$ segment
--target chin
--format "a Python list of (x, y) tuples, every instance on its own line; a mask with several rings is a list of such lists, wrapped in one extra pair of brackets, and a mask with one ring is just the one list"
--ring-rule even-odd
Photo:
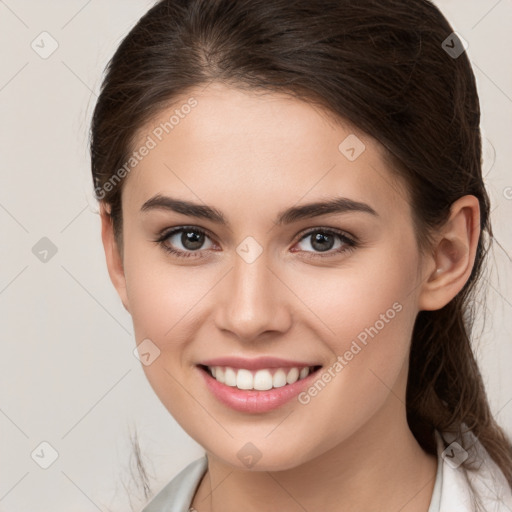
[[(281, 443), (279, 447), (267, 441), (266, 443), (256, 441), (254, 443), (249, 441), (243, 444), (237, 442), (224, 447), (217, 443), (212, 443), (214, 446), (214, 450), (210, 450), (207, 446), (205, 449), (209, 457), (215, 458), (220, 460), (225, 464), (237, 470), (252, 471), (272, 471), (272, 472), (289, 470), (299, 466), (314, 456), (309, 457), (309, 453), (305, 453), (303, 447), (300, 443), (294, 443), (289, 446), (283, 446)], [(225, 451), (220, 451), (223, 447)]]

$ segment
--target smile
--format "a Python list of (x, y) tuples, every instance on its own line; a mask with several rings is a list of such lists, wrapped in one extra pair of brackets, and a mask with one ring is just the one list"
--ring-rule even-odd
[(305, 367), (275, 368), (261, 369), (256, 371), (242, 368), (237, 369), (232, 367), (212, 366), (202, 366), (216, 381), (231, 387), (235, 387), (241, 390), (255, 390), (262, 391), (293, 384), (298, 381), (304, 379), (319, 367)]
[(249, 369), (242, 367), (234, 367), (220, 362), (212, 365), (200, 364), (196, 366), (208, 391), (221, 403), (230, 408), (243, 413), (262, 413), (269, 412), (280, 407), (289, 402), (310, 385), (316, 377), (322, 366), (284, 366), (266, 367), (261, 365), (256, 369)]

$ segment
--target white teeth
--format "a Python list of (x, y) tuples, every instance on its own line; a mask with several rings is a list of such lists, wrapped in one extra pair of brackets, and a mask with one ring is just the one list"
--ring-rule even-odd
[(300, 370), (299, 378), (301, 379), (305, 378), (309, 373), (309, 368), (304, 368)]
[(218, 382), (223, 383), (225, 382), (225, 373), (223, 368), (221, 367), (214, 367), (216, 368), (211, 368), (211, 370), (215, 370), (214, 376)]
[(286, 377), (286, 382), (289, 384), (291, 384), (297, 381), (299, 377), (299, 369), (297, 368), (294, 368), (290, 369)]
[(247, 390), (248, 389), (253, 389), (253, 378), (252, 373), (248, 370), (243, 369), (239, 369), (237, 373), (236, 382), (236, 388)]
[(277, 370), (273, 377), (272, 381), (273, 383), (273, 387), (281, 387), (286, 385), (286, 374), (283, 369), (278, 369), (280, 370)]
[(231, 368), (226, 368), (225, 370), (224, 377), (225, 381), (224, 382), (227, 386), (235, 387), (237, 383), (237, 379), (235, 371)]
[(267, 390), (282, 387), (288, 384), (292, 384), (299, 380), (304, 378), (310, 374), (310, 367), (299, 368), (295, 367), (288, 369), (278, 368), (272, 375), (272, 370), (268, 369), (259, 370), (255, 372), (245, 369), (240, 369), (236, 370), (230, 367), (208, 367), (213, 377), (220, 383), (243, 390)]
[(273, 378), (269, 370), (258, 370), (254, 376), (253, 389), (260, 390), (267, 390), (273, 388)]

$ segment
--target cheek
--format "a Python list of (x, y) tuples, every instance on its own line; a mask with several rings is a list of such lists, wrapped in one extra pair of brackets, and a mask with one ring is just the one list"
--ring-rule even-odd
[(317, 270), (297, 281), (301, 285), (294, 290), (321, 321), (314, 322), (319, 328), (317, 335), (331, 351), (329, 383), (323, 389), (321, 381), (317, 387), (322, 390), (317, 396), (314, 389), (304, 397), (304, 403), (310, 401), (320, 422), (329, 423), (328, 416), (334, 413), (329, 405), (335, 403), (344, 411), (351, 411), (355, 424), (362, 421), (382, 404), (407, 365), (410, 341), (417, 312), (416, 296), (414, 289), (416, 278), (416, 255), (413, 245), (409, 251), (402, 245), (399, 249), (392, 243), (386, 249), (370, 251), (356, 263), (337, 272), (328, 269), (324, 274)]
[(193, 316), (200, 301), (206, 290), (213, 286), (213, 276), (199, 267), (181, 267), (166, 262), (165, 254), (157, 252), (154, 247), (149, 250), (145, 250), (126, 252), (125, 272), (130, 310), (138, 340), (140, 336), (152, 338), (161, 342), (165, 340), (170, 342), (174, 340), (174, 335), (180, 331), (184, 325), (190, 322), (189, 315)]
[(318, 333), (321, 338), (330, 340), (331, 347), (338, 355), (347, 350), (354, 339), (358, 339), (361, 343), (377, 337), (382, 338), (390, 337), (407, 341), (416, 315), (416, 281), (417, 255), (412, 244), (409, 248), (396, 242), (377, 248), (368, 249), (336, 268), (302, 267), (289, 273), (286, 279), (294, 284), (293, 289), (297, 296), (312, 312), (311, 318), (317, 317), (315, 324), (322, 328)]

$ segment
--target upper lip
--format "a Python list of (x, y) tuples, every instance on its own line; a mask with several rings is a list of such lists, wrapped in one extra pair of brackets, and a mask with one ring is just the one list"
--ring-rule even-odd
[(240, 357), (222, 357), (206, 360), (199, 364), (202, 365), (212, 367), (220, 366), (221, 367), (228, 367), (241, 369), (256, 370), (268, 368), (287, 368), (296, 367), (301, 368), (305, 367), (320, 366), (319, 364), (308, 362), (281, 359), (274, 357), (267, 356), (263, 357), (253, 358), (249, 359)]

